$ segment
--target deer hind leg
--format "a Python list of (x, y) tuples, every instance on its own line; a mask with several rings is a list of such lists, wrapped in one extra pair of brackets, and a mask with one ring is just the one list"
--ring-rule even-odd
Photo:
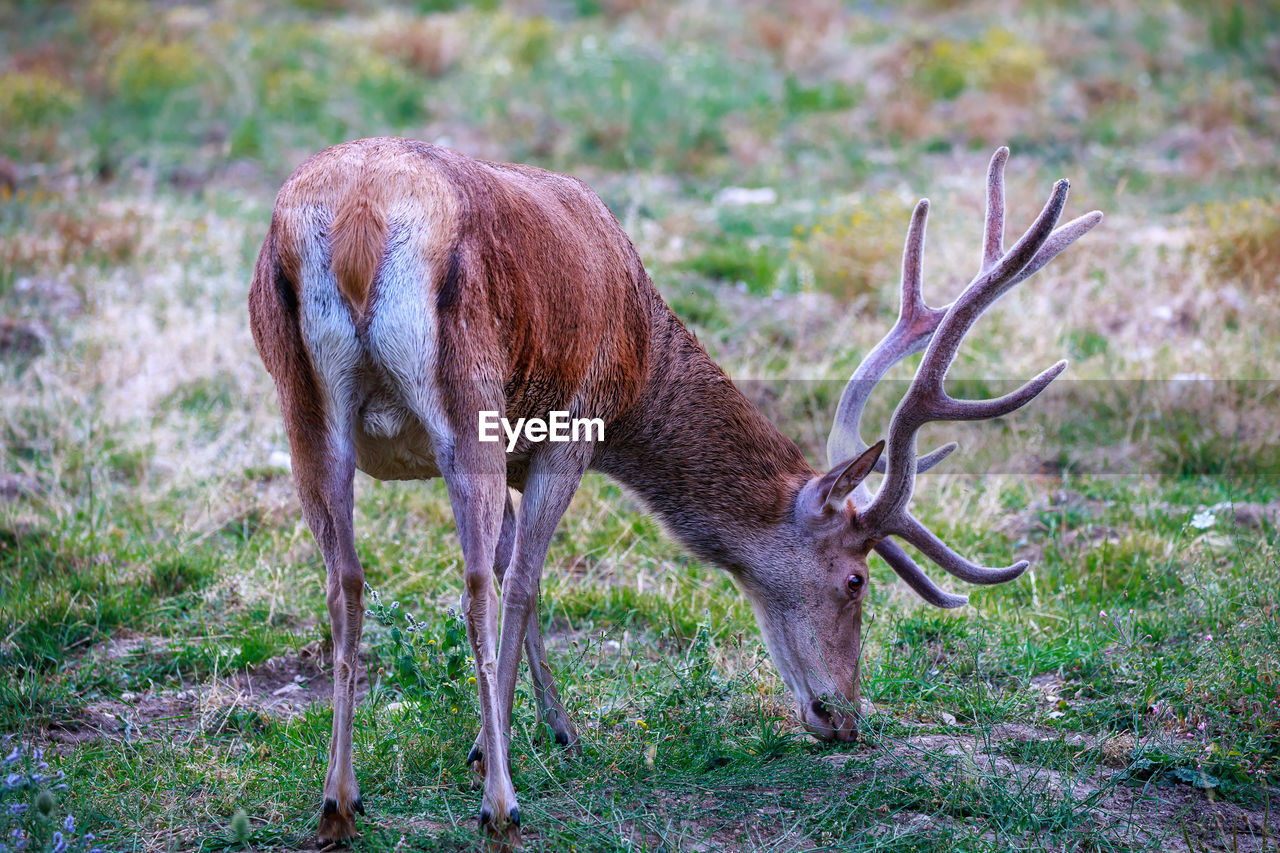
[(498, 627), (498, 599), (494, 584), (494, 565), (507, 492), (504, 455), (499, 444), (481, 444), (473, 433), (460, 429), (450, 458), (441, 466), (462, 543), (464, 566), (463, 610), (474, 659), (481, 720), (479, 749), (487, 759), (484, 763), (484, 790), (479, 822), (490, 831), (506, 833), (518, 844), (519, 811), (508, 765), (506, 736), (502, 718), (497, 659)]
[(339, 442), (329, 441), (329, 447), (317, 453), (293, 441), (294, 470), (304, 514), (323, 555), (327, 573), (327, 598), (334, 649), (333, 724), (319, 831), (320, 844), (337, 843), (355, 835), (355, 813), (364, 813), (353, 766), (353, 719), (360, 662), (359, 655), (364, 609), (363, 597), (364, 573), (355, 552), (353, 522), (353, 458), (349, 447), (333, 446)]

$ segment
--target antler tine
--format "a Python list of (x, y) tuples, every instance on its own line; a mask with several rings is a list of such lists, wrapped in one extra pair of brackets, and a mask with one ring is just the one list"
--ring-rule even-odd
[[(1056, 183), (1049, 199), (1031, 226), (1006, 254), (988, 269), (984, 269), (966, 288), (953, 304), (940, 325), (941, 334), (936, 335), (930, 349), (937, 352), (930, 361), (932, 366), (939, 363), (943, 372), (936, 374), (939, 382), (964, 335), (980, 315), (1021, 279), (1017, 275), (1026, 268), (1049, 239), (1065, 205), (1070, 183), (1064, 179)], [(945, 353), (950, 353), (943, 364), (940, 357)]]
[(948, 593), (939, 588), (934, 583), (902, 548), (890, 539), (884, 539), (875, 545), (874, 549), (905, 582), (928, 603), (941, 608), (949, 609), (964, 606), (969, 600), (967, 596)]
[(991, 585), (1008, 582), (1022, 575), (1031, 564), (1025, 560), (1018, 561), (1009, 567), (995, 568), (980, 566), (969, 561), (953, 550), (908, 512), (904, 510), (894, 519), (893, 532), (916, 547), (944, 570), (963, 581), (974, 584)]
[[(899, 317), (891, 329), (863, 360), (847, 383), (838, 406), (827, 444), (829, 466), (833, 467), (863, 452), (867, 447), (860, 434), (860, 422), (867, 402), (873, 390), (886, 373), (901, 360), (925, 348), (946, 313), (946, 309), (932, 309), (925, 304), (922, 294), (922, 259), (929, 207), (929, 199), (921, 199), (914, 210), (908, 230), (903, 252)], [(920, 459), (919, 471), (929, 470), (957, 448), (953, 442)], [(885, 471), (884, 461), (877, 461), (876, 471)]]
[(1004, 416), (1026, 405), (1047, 387), (1068, 365), (1067, 360), (1061, 360), (1015, 391), (1001, 397), (987, 400), (958, 400), (947, 395), (937, 404), (934, 420), (984, 420)]
[(981, 269), (986, 271), (996, 264), (1003, 255), (1003, 242), (1005, 198), (1004, 169), (1010, 153), (1008, 147), (1002, 146), (995, 152), (988, 167), (987, 184), (987, 201), (984, 226), (985, 239)]
[(1012, 281), (1009, 286), (1014, 286), (1032, 275), (1047, 264), (1074, 242), (1098, 224), (1103, 218), (1102, 212), (1096, 210), (1076, 218), (1054, 230), (1048, 239), (1032, 259)]

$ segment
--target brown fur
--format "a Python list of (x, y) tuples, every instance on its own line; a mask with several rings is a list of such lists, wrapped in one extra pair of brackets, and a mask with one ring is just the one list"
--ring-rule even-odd
[[(275, 218), (257, 262), (249, 296), (249, 311), (253, 338), (265, 365), (275, 381), (288, 437), (295, 453), (325, 453), (323, 405), (310, 357), (302, 341), (299, 328), (297, 280), (290, 275), (282, 259), (279, 247), (277, 224)], [(307, 477), (307, 470), (295, 469), (296, 476)]]
[[(499, 407), (512, 420), (569, 408), (575, 417), (603, 417), (606, 435), (591, 464), (632, 488), (667, 524), (672, 533), (696, 553), (732, 568), (741, 562), (734, 545), (747, 542), (749, 532), (780, 521), (804, 481), (815, 474), (798, 449), (750, 404), (661, 300), (629, 239), (596, 195), (577, 179), (526, 166), (482, 162), (423, 142), (371, 138), (321, 151), (302, 164), (281, 190), (267, 248), (296, 297), (301, 212), (318, 206), (329, 219), (333, 271), (356, 315), (374, 311), (378, 297), (375, 273), (388, 241), (389, 211), (402, 204), (414, 209), (424, 226), (409, 235), (429, 264), (440, 339), (436, 375), (455, 431), (475, 431), (478, 410)], [(263, 357), (285, 397), (307, 399), (313, 420), (317, 404), (293, 314), (265, 316), (267, 302), (255, 295), (255, 331)], [(283, 358), (280, 340), (292, 341), (300, 353)], [(522, 466), (513, 461), (509, 474), (517, 486)]]

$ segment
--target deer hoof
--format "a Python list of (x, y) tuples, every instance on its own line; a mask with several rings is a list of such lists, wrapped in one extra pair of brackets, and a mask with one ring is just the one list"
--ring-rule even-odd
[(513, 851), (523, 849), (522, 839), (519, 824), (519, 808), (513, 808), (506, 821), (500, 824), (494, 820), (491, 810), (486, 807), (481, 809), (479, 817), (480, 828), (486, 838), (486, 849), (492, 853), (509, 853)]
[(334, 799), (326, 799), (323, 804), (317, 837), (317, 841), (321, 849), (332, 849), (343, 845), (343, 843), (356, 835), (354, 812), (364, 813), (362, 802), (357, 799), (344, 811)]
[(580, 740), (577, 732), (574, 728), (570, 727), (564, 730), (556, 730), (554, 737), (556, 744), (563, 747), (569, 752), (576, 754), (580, 754), (581, 750)]

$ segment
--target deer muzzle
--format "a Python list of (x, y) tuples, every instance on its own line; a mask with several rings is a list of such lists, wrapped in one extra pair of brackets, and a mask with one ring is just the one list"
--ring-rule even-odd
[(842, 701), (829, 701), (819, 698), (800, 706), (799, 713), (802, 724), (812, 734), (820, 740), (830, 742), (848, 742), (857, 739), (858, 723), (856, 711), (846, 707), (849, 703)]

